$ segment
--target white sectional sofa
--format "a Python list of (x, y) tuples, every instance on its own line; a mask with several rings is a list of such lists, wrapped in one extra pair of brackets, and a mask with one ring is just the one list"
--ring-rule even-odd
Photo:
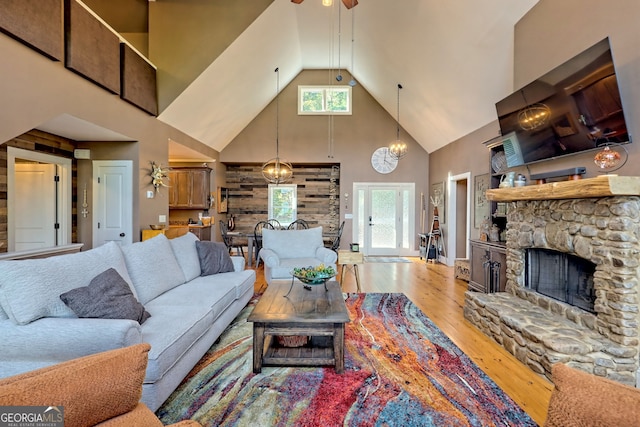
[(83, 252), (41, 259), (0, 262), (0, 377), (6, 377), (86, 355), (145, 342), (152, 345), (141, 400), (155, 412), (254, 295), (255, 271), (244, 269), (244, 258), (230, 257), (223, 244), (212, 242), (199, 242), (196, 236), (189, 234), (170, 240), (163, 235), (124, 247), (111, 243)]

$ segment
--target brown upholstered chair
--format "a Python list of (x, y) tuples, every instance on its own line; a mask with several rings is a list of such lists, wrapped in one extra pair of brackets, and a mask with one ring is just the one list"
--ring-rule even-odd
[(550, 400), (545, 427), (572, 427), (609, 426), (613, 427), (624, 426), (640, 426), (640, 390), (636, 388), (579, 370), (557, 362), (552, 368), (552, 377), (555, 387)]
[[(140, 402), (150, 346), (145, 343), (91, 355), (3, 379), (0, 379), (0, 406), (48, 406), (63, 407), (65, 427), (88, 426), (98, 425), (102, 426), (145, 427), (163, 427), (162, 423), (148, 407)], [(201, 426), (198, 422), (187, 420), (172, 425), (176, 427), (194, 427)]]

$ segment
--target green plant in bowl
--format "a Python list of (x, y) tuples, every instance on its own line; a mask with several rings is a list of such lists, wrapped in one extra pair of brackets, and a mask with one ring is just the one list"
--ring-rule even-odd
[(322, 284), (336, 275), (335, 269), (331, 266), (325, 266), (323, 263), (315, 267), (311, 266), (299, 268), (297, 267), (293, 269), (292, 274), (296, 278), (304, 283), (309, 284)]

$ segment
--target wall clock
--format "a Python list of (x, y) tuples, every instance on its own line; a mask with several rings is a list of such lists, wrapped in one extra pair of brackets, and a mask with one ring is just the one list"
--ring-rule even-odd
[(377, 173), (387, 174), (393, 171), (397, 166), (398, 160), (391, 157), (388, 151), (388, 147), (380, 147), (374, 151), (371, 157), (371, 162), (372, 166)]

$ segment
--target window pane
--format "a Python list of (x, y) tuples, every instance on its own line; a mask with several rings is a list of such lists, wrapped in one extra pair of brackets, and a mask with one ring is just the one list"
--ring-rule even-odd
[(327, 92), (327, 110), (337, 112), (341, 111), (344, 112), (348, 111), (348, 91), (339, 89), (328, 89)]
[(306, 112), (317, 111), (323, 111), (323, 95), (322, 91), (317, 91), (305, 90), (302, 95), (302, 111), (308, 111)]
[(282, 226), (286, 227), (296, 219), (297, 213), (297, 185), (280, 185), (269, 185), (269, 218), (278, 220)]

